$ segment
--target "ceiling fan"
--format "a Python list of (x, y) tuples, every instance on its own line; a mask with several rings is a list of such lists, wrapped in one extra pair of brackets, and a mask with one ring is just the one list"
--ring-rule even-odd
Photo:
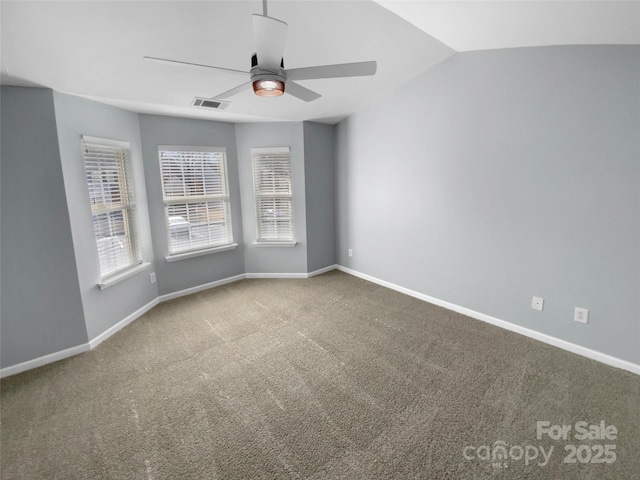
[(295, 82), (301, 80), (349, 77), (370, 76), (376, 73), (377, 65), (375, 61), (370, 61), (286, 69), (284, 67), (283, 55), (288, 25), (284, 22), (268, 16), (267, 11), (267, 0), (263, 0), (263, 15), (253, 14), (253, 27), (256, 44), (256, 53), (252, 54), (250, 71), (245, 71), (214, 66), (148, 56), (142, 57), (146, 60), (167, 64), (208, 68), (222, 71), (233, 74), (241, 74), (249, 77), (249, 81), (215, 96), (211, 99), (226, 99), (251, 88), (257, 96), (273, 97), (282, 95), (286, 93), (307, 102), (319, 99), (321, 95)]

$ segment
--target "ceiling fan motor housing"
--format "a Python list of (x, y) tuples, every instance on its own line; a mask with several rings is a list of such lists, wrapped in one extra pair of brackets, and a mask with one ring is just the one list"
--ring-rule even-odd
[(285, 89), (286, 77), (284, 73), (284, 67), (283, 60), (281, 60), (281, 64), (277, 71), (273, 71), (273, 69), (265, 69), (258, 65), (257, 55), (253, 53), (252, 60), (252, 67), (250, 71), (251, 80), (254, 92), (260, 96), (279, 96), (283, 94)]
[[(258, 66), (258, 64), (257, 53), (253, 53), (253, 54), (251, 58), (251, 67), (254, 68), (254, 67)], [(280, 68), (283, 69), (284, 69), (284, 61), (285, 60), (281, 59)]]

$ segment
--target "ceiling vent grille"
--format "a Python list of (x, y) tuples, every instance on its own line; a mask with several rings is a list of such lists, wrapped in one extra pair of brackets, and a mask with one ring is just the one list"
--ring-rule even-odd
[(197, 107), (201, 108), (214, 109), (221, 110), (226, 108), (230, 104), (227, 102), (223, 102), (215, 100), (198, 97), (194, 97), (191, 105)]

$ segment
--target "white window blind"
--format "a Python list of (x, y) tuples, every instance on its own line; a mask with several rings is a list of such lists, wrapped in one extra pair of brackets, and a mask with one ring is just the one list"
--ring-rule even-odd
[(294, 242), (292, 201), (290, 152), (288, 147), (278, 147), (276, 148), (252, 148), (254, 188), (256, 207), (257, 231), (257, 242)]
[(107, 278), (141, 262), (141, 256), (137, 239), (136, 213), (129, 143), (86, 136), (82, 136), (83, 154), (94, 228), (101, 279)]
[(169, 244), (169, 254), (175, 254), (227, 245), (233, 242), (225, 148), (206, 147), (158, 146), (165, 211), (165, 218)]

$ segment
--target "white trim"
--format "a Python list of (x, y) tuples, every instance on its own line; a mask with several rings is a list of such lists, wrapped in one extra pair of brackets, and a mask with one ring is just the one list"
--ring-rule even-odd
[(308, 278), (308, 273), (246, 273), (246, 278), (249, 279), (304, 279)]
[(335, 264), (311, 272), (305, 273), (246, 273), (245, 275), (247, 279), (306, 279), (340, 268)]
[(92, 339), (89, 342), (90, 349), (93, 349), (101, 343), (122, 329), (147, 312), (157, 305), (159, 302), (157, 297), (150, 302), (129, 315), (124, 319), (114, 325)]
[(81, 135), (82, 143), (100, 146), (106, 146), (125, 149), (130, 149), (130, 142), (96, 137), (85, 135)]
[(222, 252), (235, 249), (239, 245), (236, 243), (232, 244), (198, 250), (189, 251), (181, 253), (172, 254), (165, 257), (167, 262), (172, 262), (195, 257), (216, 253)]
[(0, 378), (20, 373), (24, 371), (32, 369), (92, 350), (107, 339), (159, 304), (159, 297), (156, 298), (131, 314), (124, 319), (98, 335), (93, 339), (86, 343), (60, 351), (56, 352), (21, 363), (6, 367), (0, 370)]
[(91, 348), (87, 342), (79, 345), (46, 355), (30, 360), (3, 368), (0, 371), (0, 378), (2, 378), (36, 368), (51, 363), (82, 353), (89, 351)]
[(338, 268), (338, 264), (334, 264), (308, 273), (306, 278), (311, 278), (315, 276), (320, 275)]
[(0, 378), (16, 374), (67, 358), (82, 353), (89, 351), (157, 305), (163, 302), (248, 278), (256, 279), (279, 278), (310, 278), (335, 269), (442, 307), (528, 337), (623, 370), (640, 375), (640, 365), (569, 342), (463, 307), (417, 292), (340, 265), (333, 265), (307, 273), (251, 273), (241, 274), (183, 290), (159, 296), (124, 319), (97, 336), (89, 342), (57, 352), (0, 369)]
[(252, 156), (255, 155), (262, 155), (266, 154), (277, 155), (281, 155), (290, 154), (290, 147), (252, 147), (251, 152)]
[(457, 305), (421, 293), (342, 266), (338, 264), (337, 269), (343, 272), (400, 292), (427, 302), (493, 325), (528, 337), (611, 366), (618, 368), (640, 375), (640, 365), (606, 354), (536, 331)]
[(213, 288), (238, 281), (239, 281), (245, 278), (245, 274), (241, 274), (234, 276), (215, 281), (205, 284), (193, 287), (163, 295), (158, 297), (158, 303), (160, 303), (177, 298), (195, 293)]
[[(168, 254), (164, 259), (169, 262), (230, 250), (237, 247), (237, 243), (233, 242), (232, 220), (226, 147), (158, 145), (158, 163), (161, 175), (162, 193), (165, 213), (164, 217), (167, 241), (169, 245)], [(223, 238), (219, 239), (224, 245), (207, 243), (196, 247), (183, 250), (177, 248), (176, 241), (171, 234), (172, 228), (170, 211), (173, 206), (185, 212), (178, 212), (185, 217), (190, 240), (192, 235), (188, 206), (205, 202), (208, 206), (210, 202), (221, 203), (222, 209), (222, 218), (215, 220), (208, 218), (204, 223), (208, 226), (215, 224), (223, 228)], [(204, 182), (205, 191), (211, 182), (216, 183), (213, 193), (204, 191), (199, 194), (190, 193), (184, 184), (185, 191), (167, 192), (167, 186), (166, 181), (177, 174), (176, 165), (180, 165), (184, 168), (185, 158), (183, 154), (190, 158), (197, 158), (202, 164), (197, 176)], [(215, 172), (205, 165), (209, 163), (206, 159), (218, 161), (219, 169)], [(172, 216), (182, 218), (176, 210)], [(219, 178), (219, 185), (214, 181), (214, 177)]]
[(251, 244), (256, 247), (295, 247), (298, 243), (295, 241), (255, 241)]
[[(252, 177), (254, 199), (256, 234), (256, 241), (252, 244), (257, 247), (295, 247), (294, 205), (290, 147), (251, 147)], [(288, 222), (283, 232), (279, 232), (279, 226), (274, 233), (278, 238), (266, 239), (262, 230), (265, 225), (271, 224), (272, 219), (262, 218), (262, 200), (269, 202), (284, 202), (290, 205), (290, 216), (282, 216), (277, 220)], [(277, 164), (279, 182), (277, 188), (268, 181), (264, 185), (261, 179), (269, 170), (273, 175)], [(279, 190), (287, 184), (288, 182), (288, 193)]]
[(102, 290), (107, 288), (148, 268), (151, 264), (148, 262), (143, 262), (134, 265), (127, 269), (111, 276), (107, 277), (99, 283), (98, 282), (98, 287)]
[(187, 152), (199, 152), (218, 153), (222, 153), (226, 154), (226, 147), (200, 146), (173, 145), (158, 145), (158, 152), (168, 151)]

